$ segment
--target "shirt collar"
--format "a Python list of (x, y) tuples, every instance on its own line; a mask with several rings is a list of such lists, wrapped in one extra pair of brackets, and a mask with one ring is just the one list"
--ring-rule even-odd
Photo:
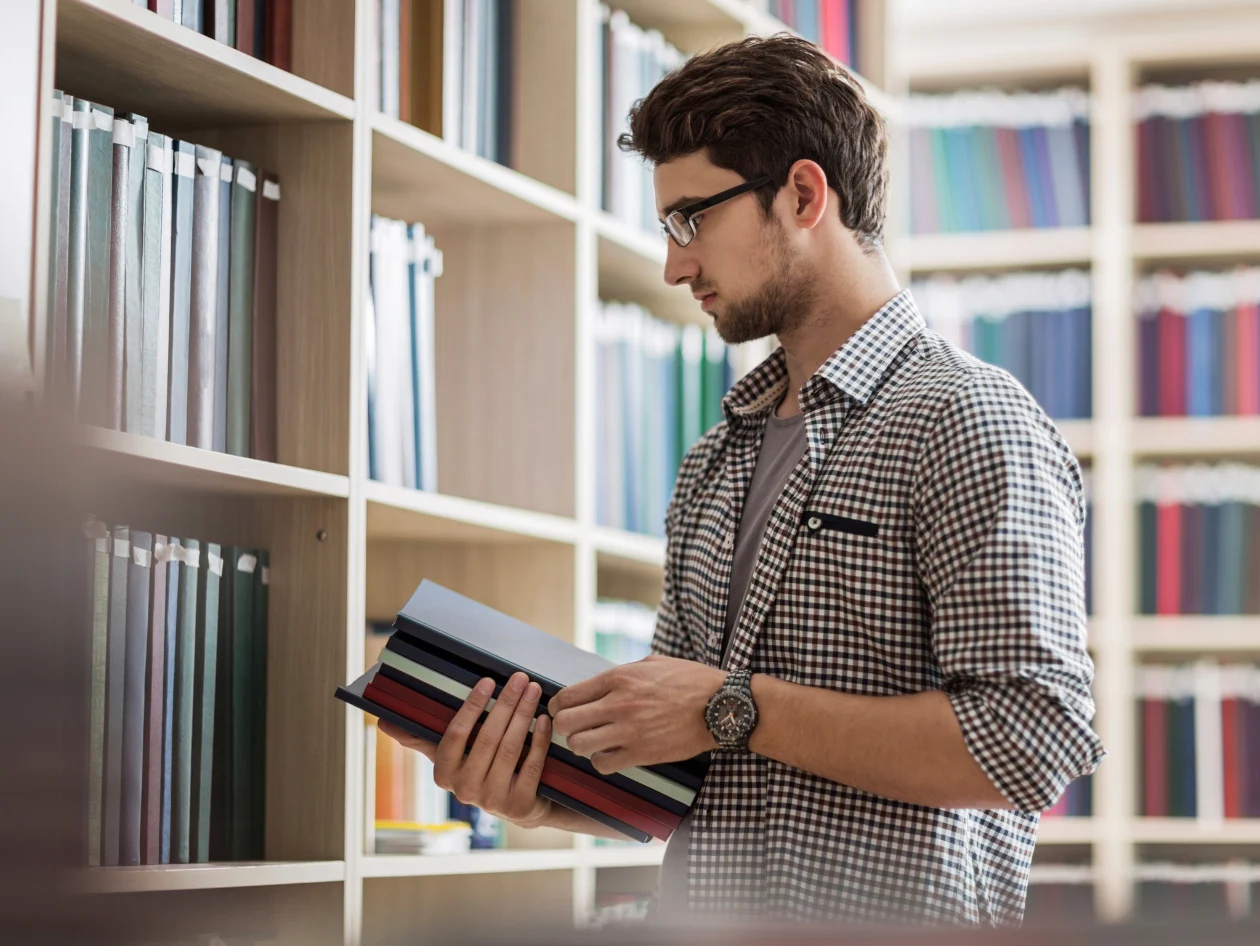
[[(802, 388), (802, 404), (804, 408), (827, 398), (819, 389), (827, 384), (860, 404), (867, 402), (907, 343), (926, 327), (908, 288), (891, 299), (864, 323), (818, 370)], [(735, 384), (723, 399), (722, 406), (729, 424), (736, 424), (759, 419), (776, 405), (787, 391), (788, 375), (784, 350), (780, 345), (765, 361)]]

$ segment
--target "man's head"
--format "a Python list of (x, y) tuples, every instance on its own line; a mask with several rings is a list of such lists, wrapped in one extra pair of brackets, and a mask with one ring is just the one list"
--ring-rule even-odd
[(718, 330), (731, 344), (792, 330), (803, 322), (814, 302), (815, 272), (833, 259), (836, 244), (871, 253), (882, 245), (887, 189), (887, 139), (884, 123), (855, 80), (816, 46), (799, 39), (781, 36), (766, 39), (750, 38), (697, 55), (662, 80), (630, 113), (630, 131), (618, 141), (623, 150), (638, 153), (653, 164), (658, 211), (663, 215), (744, 182), (767, 176), (772, 183), (708, 209), (695, 221), (695, 239), (683, 248), (670, 239), (665, 278), (671, 284), (687, 283), (713, 317)]

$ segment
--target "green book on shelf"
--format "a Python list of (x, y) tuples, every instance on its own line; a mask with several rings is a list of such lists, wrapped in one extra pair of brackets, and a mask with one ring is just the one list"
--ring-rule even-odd
[(680, 438), (679, 458), (684, 456), (686, 452), (699, 438), (703, 432), (702, 383), (702, 370), (704, 331), (697, 325), (692, 324), (682, 328), (679, 350), (680, 362), (680, 394), (678, 402), (681, 415), (679, 424)]
[(250, 831), (251, 843), (250, 858), (255, 859), (266, 859), (265, 819), (266, 815), (266, 751), (268, 672), (269, 594), (270, 579), (269, 552), (265, 549), (258, 552), (258, 566), (254, 574), (254, 611), (251, 634), (252, 678), (255, 682), (251, 702), (251, 758), (249, 771), (252, 782), (251, 792)]
[(194, 715), (197, 627), (201, 545), (196, 539), (185, 539), (183, 543), (177, 624), (174, 702), (174, 720), (170, 863), (189, 863), (191, 850), (191, 819), (193, 783)]
[(1216, 593), (1217, 613), (1231, 615), (1242, 614), (1245, 603), (1243, 563), (1245, 559), (1247, 537), (1245, 533), (1246, 511), (1244, 504), (1235, 499), (1226, 499), (1221, 505), (1218, 515), (1217, 556)]
[(110, 553), (111, 540), (106, 525), (91, 519), (85, 526), (89, 553), (89, 578), (91, 590), (90, 623), (88, 629), (91, 640), (88, 805), (88, 866), (102, 865), (103, 807), (109, 603)]
[(701, 391), (702, 397), (702, 433), (706, 432), (721, 421), (723, 416), (721, 402), (725, 392), (725, 376), (726, 346), (714, 328), (709, 328), (704, 335)]
[(1154, 615), (1157, 610), (1157, 557), (1158, 551), (1156, 542), (1158, 510), (1154, 500), (1147, 500), (1139, 503), (1138, 515), (1140, 562), (1139, 589), (1139, 614)]
[(228, 453), (248, 457), (250, 448), (250, 399), (252, 376), (251, 355), (252, 351), (254, 279), (255, 195), (257, 180), (254, 167), (249, 162), (236, 160), (231, 212), (231, 247), (230, 266), (226, 444)]
[(252, 857), (252, 781), (250, 772), (252, 757), (253, 698), (258, 684), (253, 675), (254, 585), (258, 564), (257, 554), (251, 549), (233, 548), (228, 559), (232, 563), (231, 658), (231, 782), (230, 855), (232, 859), (241, 860)]
[(220, 545), (205, 542), (197, 604), (194, 703), (194, 733), (193, 796), (190, 820), (192, 825), (191, 861), (203, 863), (210, 860), (210, 844), (213, 766), (220, 621), (220, 581), (224, 570)]
[(76, 100), (76, 122), (87, 122), (87, 149), (83, 308), (80, 395), (77, 407), (80, 419), (91, 424), (110, 426), (109, 365), (108, 353), (110, 310), (111, 205), (113, 196), (113, 111), (84, 102), (85, 112), (78, 113)]
[(122, 800), (123, 738), (127, 628), (128, 565), (131, 557), (129, 527), (121, 526), (114, 529), (110, 560), (106, 684), (105, 750), (103, 806), (104, 832), (102, 862), (104, 866), (119, 866)]
[(148, 132), (148, 124), (145, 118), (132, 114), (130, 118), (133, 138), (128, 167), (128, 214), (126, 223), (125, 320), (123, 408), (122, 429), (139, 434), (144, 434), (145, 321), (143, 268), (145, 251), (144, 233)]

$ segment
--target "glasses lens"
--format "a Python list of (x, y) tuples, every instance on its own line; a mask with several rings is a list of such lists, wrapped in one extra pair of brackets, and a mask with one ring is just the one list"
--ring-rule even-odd
[(689, 245), (694, 236), (694, 232), (689, 222), (681, 212), (675, 211), (667, 216), (665, 220), (665, 227), (670, 236), (681, 246)]

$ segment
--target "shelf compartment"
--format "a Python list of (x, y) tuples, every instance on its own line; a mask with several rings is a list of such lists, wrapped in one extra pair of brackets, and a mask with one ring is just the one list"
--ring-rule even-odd
[(92, 475), (137, 485), (150, 484), (179, 490), (259, 496), (320, 496), (346, 498), (349, 494), (349, 479), (344, 476), (248, 458), (176, 444), (134, 434), (85, 426), (76, 431), (78, 440), (92, 451)]
[(1202, 822), (1194, 818), (1139, 818), (1134, 821), (1133, 840), (1138, 843), (1151, 844), (1195, 844), (1210, 845), (1233, 844), (1260, 844), (1260, 819), (1226, 819), (1216, 822)]
[(518, 542), (536, 540), (573, 544), (577, 542), (578, 530), (576, 522), (570, 519), (436, 493), (368, 481), (364, 485), (364, 494), (367, 501), (367, 534), (370, 539), (420, 539), (438, 541)]
[[(320, 4), (318, 10), (304, 11), (305, 4), (294, 5), (294, 75), (123, 0), (61, 0), (57, 5), (56, 87), (120, 109), (146, 115), (151, 122), (182, 126), (212, 124), (351, 119), (355, 103), (345, 95), (352, 87), (353, 4), (339, 12), (335, 5)], [(334, 15), (344, 28), (328, 23)]]
[(1180, 223), (1155, 223), (1134, 225), (1132, 250), (1136, 259), (1152, 262), (1171, 261), (1219, 260), (1239, 258), (1252, 258), (1260, 254), (1260, 221), (1245, 220)]
[(622, 0), (616, 5), (639, 27), (658, 30), (667, 41), (684, 52), (694, 52), (713, 46), (742, 38), (755, 21), (761, 28), (771, 24), (781, 30), (785, 27), (767, 15), (738, 0)]
[(1087, 817), (1073, 817), (1054, 816), (1041, 818), (1037, 839), (1037, 844), (1067, 844), (1076, 845), (1093, 843), (1097, 837), (1097, 827), (1094, 819)]
[(914, 272), (1003, 269), (1022, 267), (1049, 267), (1090, 266), (1093, 251), (1092, 230), (1088, 227), (1075, 228), (1036, 228), (968, 233), (922, 234), (906, 237), (896, 246), (895, 253)]
[(1230, 652), (1260, 653), (1260, 616), (1253, 615), (1235, 616), (1147, 616), (1135, 618), (1131, 621), (1132, 646), (1136, 651), (1153, 652), (1194, 653)]
[(366, 855), (360, 862), (360, 873), (365, 878), (392, 878), (528, 872), (573, 869), (578, 863), (578, 852), (572, 848), (547, 850), (504, 850), (482, 851), (448, 855)]
[(667, 248), (662, 239), (631, 226), (604, 211), (597, 211), (595, 225), (598, 238), (599, 297), (608, 301), (632, 302), (641, 305), (658, 317), (682, 324), (693, 323), (707, 328), (713, 321), (703, 311), (686, 286), (668, 286), (663, 279)]
[(86, 893), (126, 893), (233, 888), (341, 882), (345, 876), (344, 860), (297, 862), (260, 862), (181, 864), (129, 867), (88, 868), (82, 874), (78, 886)]
[(1135, 454), (1144, 457), (1165, 457), (1172, 458), (1195, 457), (1260, 457), (1260, 417), (1248, 416), (1224, 416), (1220, 417), (1140, 417), (1133, 421), (1132, 444)]

